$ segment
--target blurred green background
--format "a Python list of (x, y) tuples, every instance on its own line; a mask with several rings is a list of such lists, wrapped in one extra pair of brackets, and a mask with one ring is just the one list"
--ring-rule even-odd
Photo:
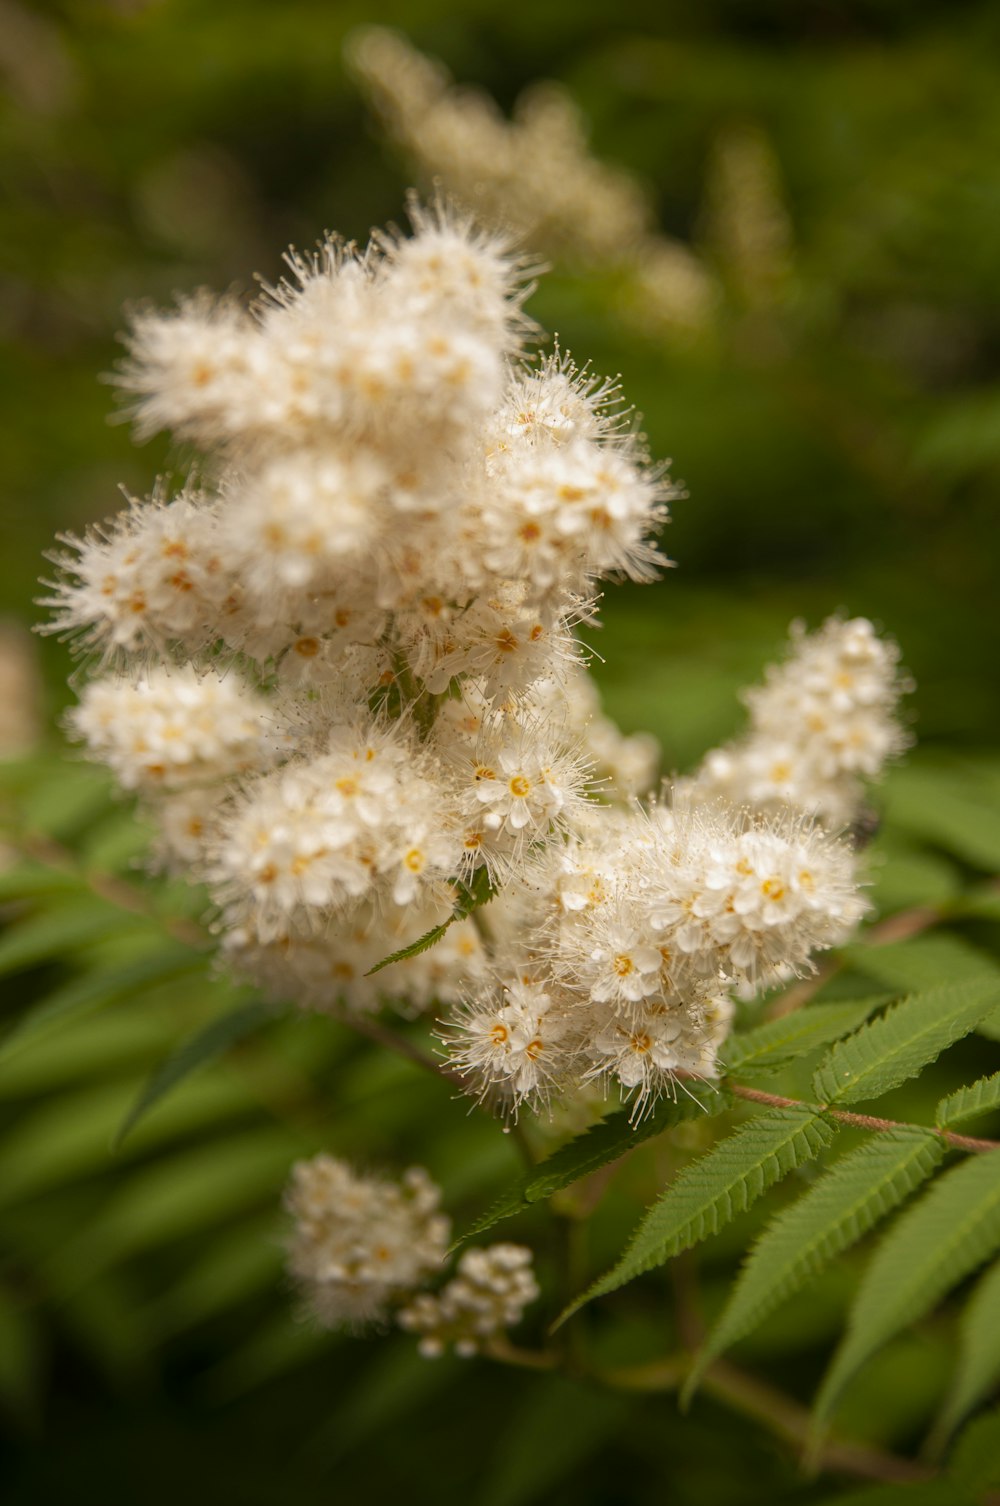
[[(612, 715), (662, 737), (666, 769), (683, 768), (740, 725), (736, 693), (780, 648), (789, 620), (842, 610), (872, 617), (898, 640), (918, 686), (910, 712), (923, 757), (975, 772), (1000, 739), (995, 517), (1000, 460), (1000, 9), (990, 0), (943, 4), (880, 0), (706, 0), (648, 6), (543, 0), (365, 7), (308, 0), (128, 0), (46, 4), (0, 0), (0, 312), (4, 547), (0, 560), (2, 612), (31, 622), (42, 554), (59, 529), (77, 529), (119, 508), (118, 486), (142, 495), (158, 472), (182, 478), (190, 458), (157, 440), (137, 450), (99, 379), (115, 362), (123, 304), (205, 285), (253, 290), (254, 273), (277, 278), (284, 245), (310, 246), (327, 227), (363, 240), (370, 226), (400, 218), (411, 174), (382, 138), (341, 60), (344, 34), (363, 21), (390, 24), (507, 107), (532, 80), (561, 79), (587, 116), (595, 152), (645, 180), (662, 229), (695, 247), (722, 290), (712, 331), (682, 341), (644, 334), (624, 318), (609, 279), (556, 264), (529, 309), (576, 356), (621, 377), (658, 457), (669, 455), (690, 496), (676, 504), (665, 544), (680, 567), (654, 588), (608, 590), (598, 672)], [(414, 1359), (407, 1344), (330, 1339), (289, 1321), (274, 1201), (290, 1159), (324, 1144), (389, 1165), (424, 1159), (458, 1207), (515, 1166), (508, 1144), (436, 1089), (310, 1021), (220, 1078), (202, 1079), (112, 1164), (107, 1141), (140, 1072), (174, 1041), (191, 1001), (176, 981), (152, 985), (144, 1008), (78, 1024), (0, 1067), (6, 1142), (0, 1156), (9, 1288), (32, 1308), (0, 1301), (0, 1388), (11, 1428), (0, 1483), (19, 1502), (320, 1501), (351, 1491), (372, 1500), (562, 1501), (716, 1503), (823, 1499), (771, 1442), (707, 1402), (681, 1422), (670, 1397), (634, 1403), (546, 1378)], [(749, 124), (770, 144), (791, 239), (787, 270), (767, 299), (749, 297), (709, 211), (719, 140)], [(51, 827), (85, 832), (103, 787), (80, 783)], [(41, 651), (50, 715), (66, 700), (67, 651), (47, 640)], [(92, 838), (119, 858), (134, 838), (122, 817)], [(843, 1295), (810, 1308), (814, 1339), (834, 1330)], [(198, 1186), (203, 1214), (171, 1221), (171, 1200)], [(933, 1370), (934, 1353), (894, 1359), (899, 1374)], [(132, 936), (109, 939), (108, 966), (128, 960)], [(932, 855), (909, 883), (942, 882)], [(152, 1153), (167, 1140), (180, 1149), (164, 1171)], [(887, 1426), (907, 1438), (907, 1403)]]

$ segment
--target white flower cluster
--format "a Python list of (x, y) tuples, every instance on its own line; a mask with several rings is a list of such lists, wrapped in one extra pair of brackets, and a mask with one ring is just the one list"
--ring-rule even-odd
[(399, 1183), (358, 1175), (347, 1163), (323, 1154), (294, 1165), (285, 1201), (294, 1223), (288, 1251), (288, 1269), (304, 1296), (309, 1313), (326, 1328), (383, 1319), (395, 1308), (401, 1328), (421, 1333), (420, 1352), (429, 1358), (441, 1354), (448, 1343), (464, 1356), (476, 1352), (486, 1340), (519, 1322), (525, 1307), (539, 1295), (527, 1249), (506, 1243), (465, 1252), (458, 1264), (458, 1273), (437, 1295), (420, 1289), (441, 1273), (446, 1262), (451, 1221), (439, 1211), (441, 1192), (423, 1168), (410, 1168)]
[(349, 64), (374, 105), (387, 132), (428, 181), (440, 182), (487, 222), (515, 226), (547, 255), (612, 269), (632, 285), (624, 310), (642, 330), (685, 339), (712, 326), (717, 289), (707, 265), (689, 246), (653, 228), (653, 203), (648, 187), (623, 168), (597, 159), (589, 145), (584, 117), (566, 90), (551, 80), (534, 84), (520, 96), (508, 121), (488, 93), (455, 83), (441, 63), (420, 53), (401, 33), (379, 26), (365, 26), (349, 35), (346, 51)]
[[(672, 491), (619, 409), (618, 391), (561, 355), (522, 360), (524, 283), (507, 245), (438, 204), (412, 210), (413, 237), (376, 234), (365, 252), (329, 241), (314, 258), (289, 257), (292, 275), (250, 312), (201, 296), (166, 314), (140, 313), (123, 376), (142, 433), (164, 425), (208, 451), (204, 486), (169, 501), (162, 489), (70, 547), (51, 597), (55, 629), (75, 636), (106, 671), (84, 688), (71, 727), (159, 820), (158, 861), (210, 886), (225, 962), (270, 997), (328, 1011), (431, 1011), (468, 1091), (508, 1109), (615, 1085), (642, 1109), (686, 1075), (711, 1076), (730, 1015), (729, 990), (750, 992), (811, 966), (811, 954), (842, 939), (861, 913), (850, 848), (771, 801), (770, 789), (702, 772), (673, 806), (628, 804), (655, 784), (655, 742), (623, 734), (602, 714), (575, 629), (594, 614), (597, 582), (611, 575), (648, 581), (660, 557), (652, 540)], [(826, 815), (898, 744), (894, 651), (856, 621), (830, 625), (752, 697), (751, 751), (782, 736), (797, 753), (796, 776), (814, 793), (790, 804)], [(706, 771), (750, 757), (737, 746), (710, 758)], [(436, 944), (376, 967), (436, 931)]]
[(729, 805), (606, 812), (559, 847), (549, 848), (535, 875), (532, 928), (520, 916), (521, 971), (502, 976), (492, 991), (479, 991), (445, 1033), (454, 1068), (484, 1097), (514, 1108), (588, 1082), (616, 1083), (633, 1097), (640, 1115), (660, 1093), (675, 1091), (678, 1078), (714, 1076), (716, 1052), (732, 1019), (731, 989), (749, 996), (781, 979), (809, 970), (811, 954), (845, 940), (867, 907), (859, 895), (851, 849), (799, 817), (760, 817)]
[(912, 686), (898, 671), (899, 651), (893, 642), (879, 638), (868, 620), (830, 618), (819, 632), (808, 636), (800, 623), (793, 624), (789, 654), (784, 663), (768, 668), (764, 684), (744, 692), (752, 724), (742, 739), (708, 754), (689, 789), (701, 798), (717, 798), (767, 811), (789, 807), (815, 815), (834, 828), (856, 820), (863, 806), (865, 782), (878, 778), (887, 762), (905, 748), (908, 739), (897, 718), (898, 699)]
[(397, 1316), (400, 1327), (420, 1335), (419, 1352), (427, 1358), (439, 1358), (450, 1345), (460, 1357), (472, 1357), (501, 1332), (519, 1323), (525, 1308), (541, 1294), (533, 1273), (531, 1252), (524, 1247), (505, 1242), (487, 1248), (467, 1250), (458, 1261), (458, 1273), (438, 1294), (419, 1292)]
[(295, 1222), (288, 1252), (289, 1271), (305, 1295), (311, 1312), (325, 1326), (384, 1317), (391, 1304), (438, 1272), (445, 1261), (451, 1222), (439, 1211), (440, 1191), (421, 1167), (410, 1168), (399, 1184), (357, 1175), (347, 1164), (325, 1154), (294, 1164), (285, 1203)]

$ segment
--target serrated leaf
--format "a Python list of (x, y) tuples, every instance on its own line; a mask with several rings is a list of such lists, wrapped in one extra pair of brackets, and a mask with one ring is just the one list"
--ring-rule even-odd
[(215, 1019), (181, 1044), (151, 1075), (123, 1122), (114, 1140), (114, 1148), (119, 1148), (127, 1135), (156, 1103), (198, 1068), (216, 1059), (249, 1034), (278, 1017), (274, 1006), (256, 1001), (238, 1007)]
[(818, 1421), (828, 1416), (843, 1388), (864, 1362), (902, 1329), (922, 1318), (957, 1284), (1000, 1248), (1000, 1154), (985, 1153), (972, 1156), (937, 1179), (916, 1205), (901, 1215), (873, 1255), (850, 1313), (847, 1332), (831, 1364), (815, 1405)]
[(843, 1003), (811, 1005), (742, 1033), (731, 1036), (723, 1048), (722, 1056), (729, 1074), (742, 1076), (773, 1070), (852, 1031), (877, 1009), (890, 1001), (891, 995), (883, 995)]
[(460, 898), (451, 914), (441, 923), (433, 927), (413, 942), (388, 955), (368, 970), (365, 976), (372, 976), (392, 964), (403, 961), (427, 951), (441, 939), (452, 924), (466, 918), (492, 898), (494, 891), (486, 868), (478, 870), (469, 886), (453, 881), (459, 892)]
[(689, 1166), (684, 1168), (645, 1214), (616, 1265), (562, 1312), (556, 1327), (586, 1303), (613, 1290), (718, 1231), (784, 1175), (815, 1156), (831, 1142), (836, 1130), (813, 1110), (805, 1106), (770, 1110), (745, 1124)]
[(634, 1125), (625, 1111), (616, 1112), (576, 1137), (515, 1181), (487, 1211), (464, 1232), (456, 1244), (478, 1235), (617, 1159), (636, 1146), (678, 1124), (701, 1114), (720, 1113), (730, 1101), (726, 1093), (710, 1084), (689, 1083), (676, 1099), (661, 1099), (651, 1114)]
[(205, 968), (205, 959), (189, 949), (176, 946), (154, 952), (118, 969), (109, 970), (101, 969), (74, 979), (40, 1001), (18, 1019), (0, 1045), (0, 1055), (19, 1049), (32, 1041), (42, 1032), (65, 1018), (87, 1009), (104, 1007), (150, 985)]
[(996, 1262), (980, 1278), (963, 1311), (958, 1332), (958, 1358), (954, 1378), (939, 1421), (934, 1430), (935, 1437), (943, 1439), (949, 1436), (973, 1408), (1000, 1384), (1000, 1262)]
[(838, 1160), (790, 1207), (777, 1216), (754, 1246), (722, 1313), (709, 1336), (684, 1389), (690, 1395), (713, 1359), (756, 1327), (839, 1254), (860, 1239), (931, 1174), (945, 1155), (945, 1144), (931, 1130), (879, 1134)]
[(939, 1101), (936, 1111), (936, 1123), (942, 1128), (962, 1122), (1000, 1107), (1000, 1071), (957, 1090)]
[(877, 1098), (915, 1075), (1000, 1006), (1000, 976), (987, 975), (929, 989), (904, 1000), (832, 1048), (813, 1076), (814, 1091), (822, 1103), (839, 1105)]

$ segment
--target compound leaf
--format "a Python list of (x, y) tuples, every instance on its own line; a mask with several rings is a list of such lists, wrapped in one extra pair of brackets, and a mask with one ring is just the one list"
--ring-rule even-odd
[(826, 1419), (847, 1382), (872, 1355), (902, 1329), (922, 1318), (960, 1281), (993, 1255), (1000, 1245), (1000, 1155), (985, 1153), (972, 1156), (937, 1179), (919, 1202), (902, 1214), (874, 1253), (849, 1316), (847, 1331), (823, 1382), (816, 1404), (817, 1419)]
[(644, 1216), (617, 1264), (567, 1307), (558, 1320), (560, 1324), (584, 1304), (615, 1289), (711, 1235), (744, 1210), (771, 1185), (803, 1163), (817, 1156), (831, 1141), (836, 1130), (814, 1110), (805, 1106), (770, 1110), (748, 1122), (681, 1171)]
[(979, 976), (927, 989), (904, 1000), (833, 1047), (814, 1075), (814, 1090), (822, 1103), (836, 1105), (877, 1098), (915, 1075), (1000, 1006), (1000, 973)]
[(725, 1307), (708, 1338), (685, 1389), (690, 1394), (713, 1359), (752, 1330), (844, 1250), (859, 1240), (934, 1171), (947, 1151), (943, 1141), (929, 1129), (877, 1135), (838, 1160), (795, 1203), (777, 1216), (755, 1244)]

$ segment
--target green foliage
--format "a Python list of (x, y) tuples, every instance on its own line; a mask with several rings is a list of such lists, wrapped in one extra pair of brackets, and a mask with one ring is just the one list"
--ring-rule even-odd
[(978, 1493), (1000, 1486), (1000, 1412), (994, 1411), (971, 1422), (957, 1442), (949, 1461), (949, 1474), (963, 1486)]
[(848, 1034), (891, 998), (888, 994), (837, 1004), (818, 1005), (789, 1013), (753, 1029), (733, 1035), (723, 1049), (723, 1059), (730, 1073), (742, 1077), (770, 1074), (792, 1061)]
[(487, 1231), (506, 1218), (513, 1216), (616, 1160), (644, 1142), (687, 1120), (720, 1113), (727, 1105), (727, 1094), (709, 1084), (689, 1084), (672, 1099), (660, 1100), (649, 1113), (637, 1122), (625, 1111), (616, 1112), (572, 1140), (516, 1180), (487, 1211), (463, 1233), (460, 1243)]
[(931, 1310), (940, 1299), (1000, 1248), (1000, 1174), (992, 1153), (972, 1157), (940, 1176), (923, 1197), (900, 1217), (874, 1253), (850, 1313), (847, 1330), (820, 1389), (816, 1405), (818, 1420), (826, 1419), (851, 1376), (888, 1340)]
[[(918, 906), (927, 934), (875, 946), (864, 936), (835, 959), (819, 1001), (773, 1021), (747, 1012), (726, 1052), (733, 1085), (805, 1099), (822, 1048), (860, 1073), (836, 1103), (892, 1093), (878, 1109), (913, 1123), (952, 1128), (996, 1109), (998, 1014), (960, 1038), (975, 1007), (963, 984), (999, 976), (1000, 767), (989, 541), (1000, 461), (991, 353), (1000, 331), (994, 143), (1000, 130), (992, 6), (972, 0), (958, 26), (938, 6), (751, 7), (707, 3), (693, 26), (669, 11), (608, 16), (607, 6), (450, 7), (421, 0), (405, 16), (413, 39), (507, 102), (540, 76), (559, 76), (583, 106), (601, 154), (642, 174), (664, 226), (692, 241), (721, 283), (712, 332), (667, 345), (620, 316), (620, 288), (589, 270), (562, 267), (534, 307), (596, 370), (624, 371), (657, 454), (674, 454), (691, 501), (678, 502), (669, 550), (683, 568), (651, 592), (610, 591), (598, 672), (609, 712), (664, 740), (664, 769), (686, 769), (739, 721), (735, 692), (752, 681), (780, 643), (788, 619), (843, 608), (879, 619), (898, 638), (917, 685), (914, 754), (877, 793), (871, 891), (882, 917)], [(142, 831), (117, 807), (103, 775), (49, 753), (0, 770), (10, 848), (22, 862), (0, 872), (0, 975), (6, 983), (0, 1049), (0, 1403), (16, 1437), (0, 1465), (0, 1495), (35, 1506), (66, 1496), (165, 1506), (194, 1480), (211, 1497), (318, 1505), (336, 1495), (653, 1506), (978, 1506), (998, 1452), (994, 1413), (974, 1419), (938, 1482), (837, 1486), (808, 1479), (717, 1396), (677, 1419), (669, 1399), (336, 1340), (288, 1318), (278, 1200), (289, 1159), (324, 1147), (385, 1167), (420, 1160), (445, 1170), (453, 1211), (467, 1224), (508, 1183), (503, 1218), (529, 1209), (620, 1152), (590, 1261), (612, 1263), (638, 1199), (663, 1201), (716, 1151), (740, 1147), (734, 1179), (749, 1175), (750, 1147), (727, 1117), (667, 1104), (633, 1130), (617, 1114), (515, 1181), (513, 1142), (408, 1064), (386, 1063), (329, 1021), (280, 1021), (184, 1081), (109, 1155), (110, 1140), (181, 1040), (195, 1041), (238, 1002), (167, 926), (197, 912), (128, 867)], [(0, 589), (27, 619), (41, 549), (119, 506), (119, 482), (139, 492), (157, 466), (185, 470), (160, 444), (137, 455), (94, 377), (112, 361), (123, 300), (279, 273), (277, 248), (309, 244), (326, 223), (363, 237), (369, 224), (398, 216), (409, 173), (364, 126), (364, 112), (339, 60), (343, 32), (361, 10), (318, 2), (14, 7), (6, 19), (0, 158), (4, 168), (7, 516), (15, 523), (0, 563)], [(893, 1225), (872, 1223), (868, 1283), (895, 1240), (909, 1309), (934, 1314), (910, 1336), (889, 1338), (845, 1394), (856, 1397), (876, 1449), (910, 1450), (937, 1401), (915, 1390), (899, 1402), (918, 1354), (951, 1386), (940, 1426), (948, 1432), (997, 1392), (997, 1267), (987, 1266), (968, 1299), (926, 1264), (939, 1256), (938, 1226), (921, 1234), (915, 1215), (988, 1154), (949, 1170)], [(795, 1284), (811, 1249), (831, 1251), (940, 1150), (928, 1132), (873, 1136), (825, 1169), (776, 1215), (766, 1197), (694, 1257), (724, 1313), (784, 1275)], [(740, 283), (737, 251), (706, 215), (713, 152), (734, 117), (759, 125), (772, 146), (790, 230), (791, 273), (757, 303)], [(786, 1291), (745, 1335), (789, 1393), (805, 1397), (833, 1341), (856, 1284), (854, 1259), (809, 1257), (810, 1303)], [(672, 1322), (661, 1293), (635, 1286), (593, 1325), (595, 1336), (567, 1329), (581, 1362), (642, 1367)], [(67, 697), (65, 650), (42, 646), (55, 708)], [(135, 891), (130, 913), (92, 888), (112, 873)], [(941, 1015), (916, 1029), (910, 1005), (940, 988)], [(770, 1221), (741, 1276), (754, 1213)], [(893, 1378), (893, 1401), (864, 1387), (877, 1370)], [(889, 1165), (912, 1147), (911, 1171), (897, 1184)], [(325, 1440), (294, 1473), (305, 1433)], [(556, 1257), (538, 1244), (547, 1299)], [(68, 868), (36, 838), (58, 839)]]
[(834, 1046), (815, 1073), (813, 1087), (821, 1102), (833, 1105), (850, 1104), (879, 1097), (914, 1076), (1000, 1006), (1000, 977), (986, 976), (921, 992), (891, 1007), (886, 1013)]
[(949, 1436), (974, 1407), (994, 1390), (1000, 1378), (1000, 1263), (994, 1263), (978, 1281), (962, 1313), (958, 1334), (958, 1358), (950, 1392), (936, 1430), (937, 1437)]
[(712, 1360), (748, 1333), (847, 1248), (854, 1244), (930, 1176), (945, 1154), (943, 1143), (930, 1131), (899, 1131), (875, 1137), (839, 1159), (790, 1207), (778, 1216), (753, 1247), (725, 1308), (708, 1337), (687, 1387), (689, 1395)]
[(907, 768), (897, 771), (892, 783), (887, 812), (895, 825), (936, 843), (971, 864), (991, 873), (1000, 869), (1000, 809), (995, 806), (985, 782), (967, 769), (960, 778), (933, 770)]
[(275, 1018), (275, 1007), (258, 1001), (242, 1005), (212, 1021), (187, 1040), (181, 1043), (153, 1073), (123, 1121), (114, 1141), (116, 1150), (149, 1110), (179, 1084), (201, 1067), (218, 1058), (250, 1034)]
[(1000, 1106), (1000, 1073), (994, 1073), (952, 1093), (938, 1103), (935, 1113), (935, 1119), (938, 1126), (944, 1128), (975, 1118)]
[(365, 976), (370, 976), (393, 964), (418, 955), (434, 946), (444, 935), (452, 924), (466, 918), (491, 899), (494, 893), (487, 870), (483, 868), (477, 871), (468, 887), (455, 880), (455, 886), (460, 892), (460, 897), (452, 912), (445, 921), (431, 928), (418, 939), (380, 960)]
[(804, 1106), (769, 1111), (745, 1124), (680, 1173), (642, 1219), (617, 1264), (561, 1313), (560, 1324), (586, 1303), (617, 1288), (713, 1234), (752, 1204), (764, 1191), (794, 1169), (817, 1156), (832, 1141), (834, 1130), (812, 1110)]
[(0, 1048), (0, 1053), (24, 1047), (36, 1036), (76, 1015), (131, 998), (145, 988), (183, 975), (203, 972), (204, 958), (180, 945), (168, 945), (140, 955), (137, 960), (118, 967), (109, 967), (77, 976), (56, 989), (23, 1013), (10, 1029)]

